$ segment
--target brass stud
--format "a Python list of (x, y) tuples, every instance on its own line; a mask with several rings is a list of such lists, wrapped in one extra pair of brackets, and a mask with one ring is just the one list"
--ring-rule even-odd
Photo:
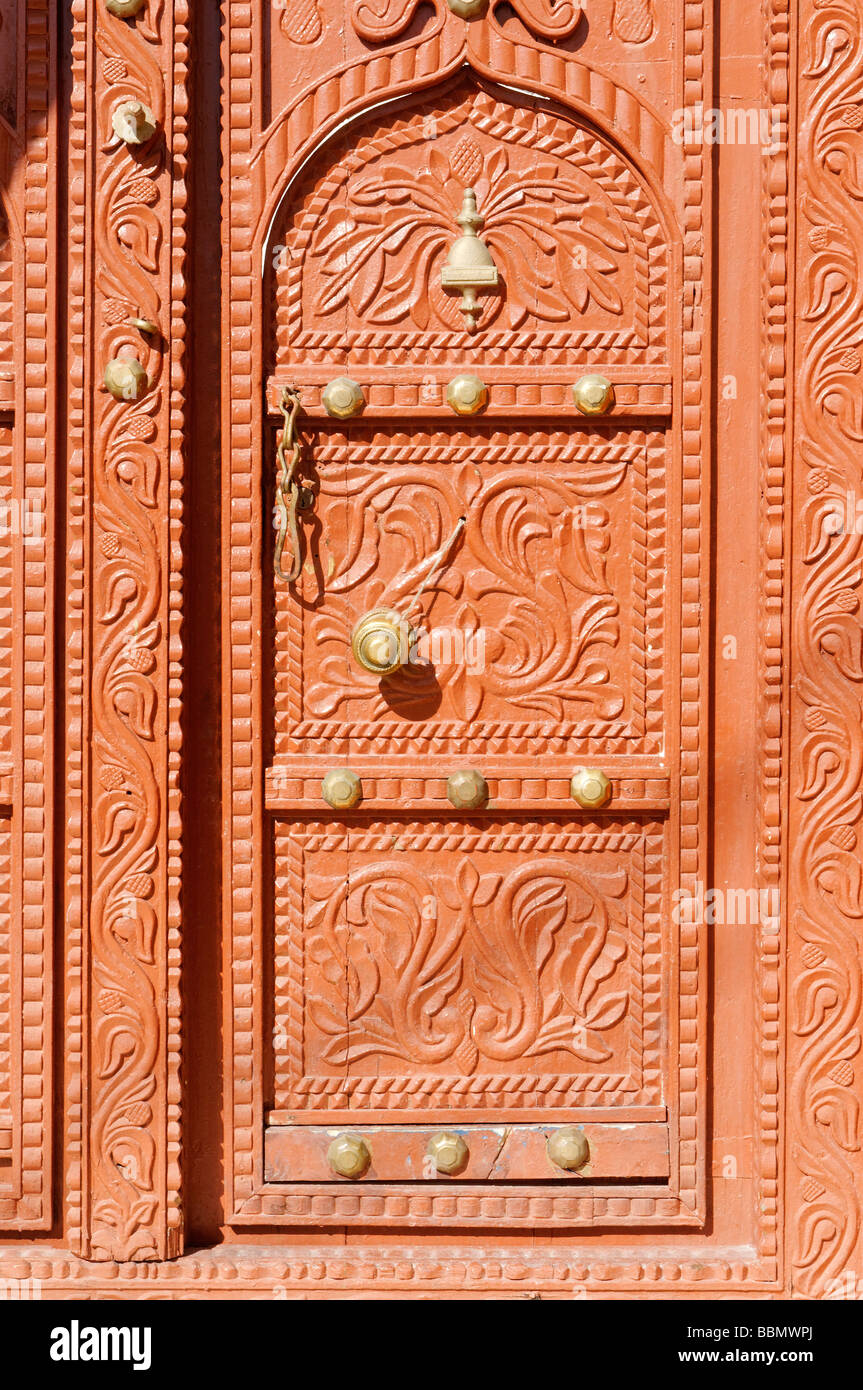
[(432, 1158), (438, 1171), (447, 1174), (453, 1174), (462, 1170), (466, 1164), (469, 1156), (468, 1146), (459, 1134), (449, 1131), (435, 1133), (429, 1140), (426, 1151), (428, 1156)]
[(363, 1176), (370, 1164), (371, 1156), (365, 1141), (360, 1137), (348, 1134), (340, 1134), (330, 1143), (327, 1153), (327, 1160), (332, 1170), (341, 1177), (357, 1179)]
[(484, 806), (488, 800), (489, 792), (488, 785), (482, 774), (473, 769), (460, 769), (449, 776), (447, 783), (447, 796), (452, 805), (458, 810), (475, 809)]
[(581, 378), (573, 387), (573, 396), (575, 405), (580, 412), (589, 416), (597, 416), (605, 414), (611, 409), (615, 402), (614, 387), (608, 379), (598, 374), (590, 374)]
[(582, 1131), (574, 1127), (565, 1127), (555, 1131), (547, 1141), (548, 1156), (555, 1165), (566, 1171), (577, 1171), (585, 1165), (590, 1156), (589, 1143)]
[(324, 800), (334, 809), (343, 810), (353, 809), (362, 802), (363, 792), (361, 778), (350, 769), (336, 769), (327, 773), (322, 782), (322, 792)]
[(408, 662), (415, 635), (406, 620), (397, 611), (384, 608), (370, 611), (362, 617), (353, 629), (351, 643), (354, 658), (363, 669), (381, 677), (393, 674)]
[(339, 377), (329, 382), (322, 390), (321, 399), (327, 413), (332, 417), (345, 420), (359, 415), (365, 407), (365, 397), (361, 386), (348, 377)]
[(487, 7), (487, 0), (447, 0), (448, 7), (458, 18), (469, 19), (477, 17), (484, 13)]
[(128, 145), (138, 145), (146, 142), (155, 134), (157, 126), (156, 118), (150, 108), (138, 100), (129, 100), (119, 104), (112, 113), (112, 126), (115, 134)]
[(144, 7), (148, 0), (105, 0), (106, 9), (112, 14), (118, 17), (125, 18), (135, 17)]
[(489, 394), (487, 386), (477, 377), (471, 374), (459, 374), (448, 383), (446, 394), (447, 403), (454, 412), (460, 415), (475, 415), (484, 409), (488, 402)]
[(106, 388), (115, 399), (123, 401), (136, 401), (142, 397), (148, 389), (149, 383), (145, 369), (137, 359), (118, 359), (110, 360), (105, 368), (103, 378)]
[(611, 798), (612, 788), (610, 780), (600, 769), (581, 768), (576, 770), (571, 780), (571, 796), (584, 809), (597, 809), (605, 805)]

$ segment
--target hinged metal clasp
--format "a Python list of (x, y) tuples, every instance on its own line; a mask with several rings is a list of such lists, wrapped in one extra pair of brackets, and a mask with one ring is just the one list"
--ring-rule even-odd
[[(297, 518), (297, 510), (311, 505), (314, 497), (310, 489), (301, 489), (296, 475), (302, 452), (296, 434), (296, 420), (300, 407), (300, 396), (298, 388), (285, 386), (280, 401), (284, 424), (277, 450), (279, 473), (276, 490), (276, 508), (278, 515), (278, 526), (274, 557), (274, 568), (277, 578), (290, 584), (298, 579), (302, 566)], [(290, 571), (286, 574), (282, 567), (282, 556), (289, 535), (292, 558)]]

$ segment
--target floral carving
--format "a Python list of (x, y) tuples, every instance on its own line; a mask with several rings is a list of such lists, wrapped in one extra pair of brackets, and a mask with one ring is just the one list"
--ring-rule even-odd
[[(184, 136), (174, 120), (183, 103), (182, 74), (185, 57), (185, 0), (158, 1), (133, 25), (120, 22), (102, 7), (87, 21), (84, 42), (103, 58), (87, 98), (86, 119), (98, 127), (97, 149), (85, 192), (92, 209), (93, 314), (88, 325), (97, 365), (118, 356), (137, 357), (146, 371), (147, 393), (136, 402), (119, 402), (96, 390), (88, 408), (82, 453), (87, 459), (90, 556), (83, 583), (90, 583), (89, 748), (92, 796), (85, 881), (86, 963), (94, 1001), (81, 1089), (87, 1101), (83, 1122), (90, 1186), (74, 1237), (88, 1258), (120, 1260), (166, 1258), (178, 1252), (179, 1218), (176, 1134), (169, 1134), (168, 1111), (177, 1100), (176, 979), (169, 964), (169, 858), (177, 863), (176, 831), (167, 829), (175, 797), (168, 786), (169, 742), (177, 749), (176, 705), (169, 699), (168, 682), (178, 678), (175, 646), (169, 659), (166, 638), (177, 630), (165, 576), (178, 557), (179, 521), (176, 488), (179, 453), (182, 309), (172, 298), (183, 282), (182, 259), (174, 242), (184, 198)], [(132, 150), (110, 136), (112, 108), (122, 98), (145, 100), (161, 125), (155, 137)], [(172, 322), (172, 343), (158, 331)], [(150, 321), (156, 329), (143, 333), (137, 320)]]
[(624, 42), (634, 44), (644, 44), (651, 39), (655, 31), (655, 17), (653, 7), (653, 0), (615, 0), (612, 22), (612, 32)]
[[(554, 477), (511, 464), (503, 473), (468, 462), (445, 468), (406, 464), (382, 476), (373, 462), (363, 463), (353, 448), (348, 472), (322, 466), (318, 512), (331, 559), (327, 576), (305, 573), (299, 587), (307, 607), (305, 647), (288, 658), (305, 661), (305, 713), (310, 719), (386, 717), (396, 712), (408, 721), (436, 716), (467, 722), (504, 718), (570, 721), (576, 718), (612, 721), (622, 716), (640, 680), (631, 655), (647, 646), (637, 605), (630, 593), (630, 551), (622, 541), (645, 486), (644, 459), (624, 449), (555, 466)], [(417, 588), (410, 577), (438, 547), (461, 515), (467, 517), (462, 539), (449, 564), (426, 589), (416, 660), (384, 682), (345, 664), (344, 656), (357, 615), (379, 606), (406, 606)], [(463, 647), (438, 651), (432, 634), (438, 630), (459, 634)], [(346, 535), (340, 534), (345, 495), (351, 495), (351, 522)], [(621, 643), (621, 615), (634, 629), (629, 643)], [(433, 445), (439, 461), (447, 457), (445, 436)], [(661, 650), (661, 634), (654, 629), (650, 639), (656, 651)]]
[[(357, 33), (368, 42), (392, 42), (406, 32), (423, 0), (356, 0), (351, 11), (352, 24)], [(585, 8), (583, 0), (517, 0), (511, 0), (511, 7), (530, 31), (538, 37), (550, 41), (569, 37), (579, 25)], [(438, 19), (454, 25), (464, 21), (449, 9), (444, 0), (431, 0), (438, 13)], [(495, 20), (494, 12), (500, 0), (490, 0), (490, 19)]]
[(790, 1021), (793, 1039), (790, 1098), (794, 1280), (804, 1297), (829, 1297), (849, 1274), (859, 1278), (860, 1206), (855, 1183), (861, 1140), (859, 1091), (853, 1061), (861, 1049), (860, 1018), (863, 989), (859, 952), (863, 902), (863, 876), (856, 846), (860, 823), (863, 752), (860, 730), (860, 692), (863, 681), (863, 629), (858, 611), (862, 538), (854, 522), (840, 530), (827, 522), (861, 488), (860, 445), (863, 435), (858, 372), (863, 290), (860, 261), (863, 244), (863, 135), (857, 113), (863, 75), (863, 8), (858, 0), (823, 0), (808, 6), (802, 37), (801, 119), (798, 161), (801, 173), (799, 260), (801, 304), (798, 316), (798, 439), (795, 452), (808, 479), (808, 494), (801, 495), (796, 522), (800, 539), (796, 576), (794, 779), (796, 802), (790, 891), (792, 946)]
[(313, 44), (321, 37), (323, 30), (321, 15), (315, 0), (284, 0), (280, 23), (282, 30), (289, 39), (300, 45)]

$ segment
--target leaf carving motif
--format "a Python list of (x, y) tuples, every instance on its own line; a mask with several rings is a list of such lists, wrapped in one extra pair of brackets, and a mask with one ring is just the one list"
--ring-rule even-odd
[[(354, 29), (367, 42), (382, 43), (395, 41), (403, 35), (413, 20), (423, 0), (356, 0), (351, 11), (351, 18)], [(511, 0), (511, 7), (532, 33), (548, 42), (569, 37), (579, 25), (585, 8), (582, 0), (516, 0)], [(448, 9), (444, 0), (425, 0), (434, 6), (440, 23), (463, 24), (462, 20)], [(489, 18), (496, 23), (494, 11), (500, 0), (491, 0)]]
[(861, 813), (860, 689), (863, 682), (863, 637), (859, 609), (861, 538), (855, 514), (839, 529), (829, 522), (859, 491), (863, 420), (859, 384), (863, 278), (859, 259), (863, 238), (863, 134), (859, 100), (863, 75), (863, 8), (859, 0), (817, 0), (802, 13), (799, 149), (801, 219), (798, 258), (802, 315), (798, 325), (798, 422), (795, 453), (809, 496), (801, 486), (797, 510), (796, 645), (794, 760), (795, 838), (790, 877), (792, 968), (790, 981), (791, 1083), (788, 1106), (792, 1160), (802, 1201), (795, 1203), (792, 1251), (795, 1293), (809, 1298), (830, 1297), (849, 1271), (859, 1269), (861, 1219), (855, 1179), (862, 1132), (853, 1063), (861, 1044), (859, 1022), (863, 987), (858, 950), (863, 904), (863, 880), (856, 843)]
[[(544, 476), (513, 466), (473, 485), (465, 473), (449, 482), (445, 473), (412, 466), (391, 473), (384, 483), (378, 470), (358, 462), (351, 465), (349, 484), (342, 475), (322, 480), (320, 515), (326, 533), (328, 498), (343, 513), (345, 484), (352, 494), (348, 529), (332, 552), (332, 568), (325, 582), (326, 603), (307, 617), (305, 703), (311, 717), (330, 717), (360, 701), (407, 714), (441, 698), (450, 716), (469, 721), (487, 712), (562, 720), (579, 710), (601, 719), (616, 719), (624, 708), (626, 680), (613, 658), (621, 640), (620, 603), (609, 574), (612, 512), (602, 501), (621, 487), (631, 463), (626, 457), (592, 462), (573, 475)], [(397, 604), (405, 597), (398, 583), (378, 576), (407, 574), (434, 551), (461, 515), (467, 516), (463, 547), (450, 566), (428, 588), (424, 602), (426, 621), (415, 661), (384, 683), (345, 666), (344, 655), (357, 613), (384, 604)], [(459, 637), (450, 650), (433, 636), (435, 630)], [(316, 582), (304, 575), (303, 595), (310, 599)]]
[(305, 953), (315, 981), (307, 996), (308, 1018), (320, 1037), (320, 1057), (328, 1067), (340, 1068), (372, 1059), (393, 1058), (426, 1068), (454, 1062), (467, 1075), (483, 1063), (498, 1067), (532, 1057), (567, 1054), (590, 1065), (606, 1064), (616, 1055), (610, 1039), (628, 1011), (626, 870), (583, 873), (572, 864), (549, 856), (506, 872), (484, 871), (464, 858), (452, 879), (393, 860), (352, 868), (350, 882), (317, 875), (310, 884)]

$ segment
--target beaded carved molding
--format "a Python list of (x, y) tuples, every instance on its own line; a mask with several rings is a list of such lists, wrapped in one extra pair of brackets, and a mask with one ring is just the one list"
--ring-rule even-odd
[(0, 1229), (35, 1230), (51, 1225), (53, 900), (53, 529), (56, 327), (58, 316), (56, 289), (57, 230), (56, 39), (53, 6), (46, 0), (3, 0), (0, 63), (0, 885)]

